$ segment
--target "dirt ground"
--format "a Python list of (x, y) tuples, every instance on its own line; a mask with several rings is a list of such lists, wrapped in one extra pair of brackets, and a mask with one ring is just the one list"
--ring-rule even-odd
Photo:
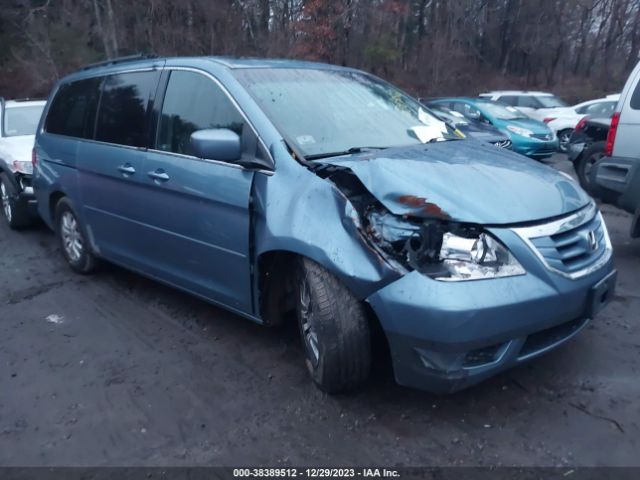
[[(449, 396), (437, 396), (396, 386), (388, 369), (377, 369), (369, 386), (355, 395), (331, 397), (319, 392), (308, 380), (295, 330), (272, 331), (117, 267), (106, 265), (90, 277), (76, 275), (66, 266), (51, 233), (42, 225), (17, 234), (0, 224), (0, 465), (28, 466), (103, 465), (333, 465), (500, 465), (539, 466), (638, 465), (640, 461), (640, 328), (640, 241), (627, 238), (631, 217), (611, 207), (603, 207), (616, 253), (619, 282), (614, 302), (576, 338), (558, 350), (471, 389)], [(557, 158), (553, 162), (563, 171), (572, 168), (565, 159)]]

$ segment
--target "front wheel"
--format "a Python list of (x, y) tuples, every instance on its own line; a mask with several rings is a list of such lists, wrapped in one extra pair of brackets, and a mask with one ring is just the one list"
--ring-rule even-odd
[(21, 208), (17, 201), (17, 193), (13, 185), (5, 174), (0, 174), (0, 196), (3, 214), (7, 223), (11, 229), (18, 229), (27, 226), (29, 223), (29, 218), (23, 207)]
[(96, 258), (92, 253), (84, 231), (79, 221), (71, 202), (67, 198), (63, 198), (58, 203), (56, 207), (56, 232), (65, 258), (72, 269), (78, 273), (84, 274), (89, 273), (95, 268)]
[(328, 393), (338, 393), (358, 388), (367, 380), (370, 371), (371, 355), (370, 329), (365, 309), (360, 301), (332, 274), (316, 263), (308, 259), (301, 259), (298, 268), (296, 283), (297, 287), (297, 303), (296, 314), (304, 348), (307, 368), (313, 380), (320, 389)]
[(573, 129), (566, 129), (561, 131), (557, 134), (559, 142), (559, 151), (562, 153), (567, 153), (569, 147), (571, 136), (573, 132)]

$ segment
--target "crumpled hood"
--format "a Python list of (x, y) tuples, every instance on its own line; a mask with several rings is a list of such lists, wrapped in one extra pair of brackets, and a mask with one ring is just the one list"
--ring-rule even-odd
[(323, 160), (323, 163), (349, 168), (369, 190), (392, 214), (429, 218), (437, 218), (489, 225), (514, 224), (544, 219), (570, 213), (588, 204), (591, 200), (578, 184), (552, 168), (538, 163), (523, 156), (473, 140), (458, 140), (385, 150)]
[(22, 136), (6, 137), (0, 139), (0, 158), (4, 159), (8, 163), (9, 163), (15, 160), (20, 161), (31, 161), (32, 152), (33, 146), (34, 148), (35, 135), (26, 135)]

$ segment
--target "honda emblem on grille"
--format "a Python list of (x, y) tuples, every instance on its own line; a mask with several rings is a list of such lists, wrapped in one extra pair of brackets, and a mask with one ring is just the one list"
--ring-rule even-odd
[(593, 231), (589, 231), (588, 235), (588, 239), (590, 250), (595, 251), (598, 247), (598, 242), (595, 231), (591, 230)]

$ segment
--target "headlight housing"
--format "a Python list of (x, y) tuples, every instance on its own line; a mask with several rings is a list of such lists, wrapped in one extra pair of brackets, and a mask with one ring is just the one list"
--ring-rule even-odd
[(443, 234), (443, 242), (439, 257), (447, 269), (447, 275), (435, 277), (436, 279), (446, 281), (455, 281), (507, 277), (525, 274), (524, 269), (507, 248), (491, 235), (482, 231), (477, 237), (468, 238), (448, 233)]
[(531, 137), (533, 135), (533, 131), (530, 130), (525, 128), (520, 127), (513, 125), (507, 125), (506, 127), (509, 131), (521, 136), (527, 137)]
[(524, 268), (504, 245), (492, 235), (481, 228), (474, 226), (452, 225), (439, 222), (421, 223), (402, 218), (389, 213), (381, 214), (377, 212), (368, 216), (370, 231), (374, 240), (387, 252), (410, 269), (417, 270), (430, 277), (442, 281), (464, 281), (506, 277), (526, 274)]

